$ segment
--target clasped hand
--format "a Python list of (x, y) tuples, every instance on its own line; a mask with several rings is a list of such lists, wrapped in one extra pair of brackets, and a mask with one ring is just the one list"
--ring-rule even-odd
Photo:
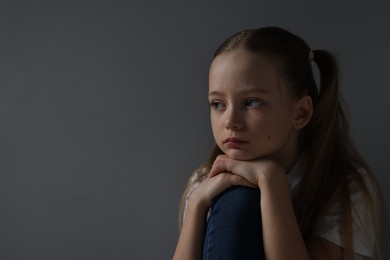
[(282, 166), (274, 160), (263, 158), (247, 161), (234, 160), (224, 155), (219, 155), (214, 162), (212, 167), (207, 177), (193, 192), (190, 197), (190, 201), (196, 202), (205, 208), (209, 208), (214, 197), (215, 197), (229, 187), (237, 185), (245, 186), (254, 188), (258, 187), (261, 190), (265, 185), (269, 185), (276, 182), (280, 179), (286, 178), (286, 173)]

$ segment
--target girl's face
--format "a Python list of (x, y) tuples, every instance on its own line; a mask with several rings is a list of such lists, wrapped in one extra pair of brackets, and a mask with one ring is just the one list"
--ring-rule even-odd
[(211, 64), (209, 79), (209, 100), (211, 107), (211, 122), (213, 134), (217, 144), (228, 157), (239, 160), (250, 160), (261, 157), (271, 157), (283, 164), (294, 159), (290, 158), (298, 155), (298, 134), (297, 113), (299, 109), (299, 101), (290, 97), (284, 84), (272, 60), (264, 56), (252, 53), (245, 50), (239, 49), (218, 55)]

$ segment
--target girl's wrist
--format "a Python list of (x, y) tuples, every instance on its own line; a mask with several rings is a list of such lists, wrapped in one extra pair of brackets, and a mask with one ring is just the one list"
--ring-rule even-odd
[(188, 201), (188, 208), (190, 208), (193, 210), (202, 212), (206, 212), (208, 211), (210, 207), (210, 203), (209, 203), (203, 198), (201, 198), (195, 195), (196, 194), (191, 194), (194, 196), (190, 196), (190, 197)]
[(206, 217), (210, 207), (205, 203), (201, 200), (192, 199), (190, 198), (188, 202), (187, 212), (192, 215), (196, 215), (202, 217), (202, 216)]
[(277, 186), (278, 186), (282, 183), (285, 183), (287, 180), (287, 176), (286, 172), (283, 167), (279, 164), (275, 162), (269, 167), (269, 169), (268, 170), (259, 175), (258, 184), (259, 189), (270, 188)]

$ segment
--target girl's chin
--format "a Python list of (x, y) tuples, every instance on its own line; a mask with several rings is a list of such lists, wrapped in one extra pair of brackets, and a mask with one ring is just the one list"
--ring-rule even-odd
[(259, 158), (259, 156), (255, 156), (248, 154), (232, 152), (228, 152), (226, 153), (225, 154), (225, 155), (234, 160), (238, 160), (245, 161), (253, 160), (257, 158)]

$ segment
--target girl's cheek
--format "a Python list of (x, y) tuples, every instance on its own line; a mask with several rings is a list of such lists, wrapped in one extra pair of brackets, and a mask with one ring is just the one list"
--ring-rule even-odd
[(272, 139), (272, 124), (270, 123), (266, 123), (264, 127), (264, 130), (266, 131), (264, 131), (266, 139), (268, 140)]

